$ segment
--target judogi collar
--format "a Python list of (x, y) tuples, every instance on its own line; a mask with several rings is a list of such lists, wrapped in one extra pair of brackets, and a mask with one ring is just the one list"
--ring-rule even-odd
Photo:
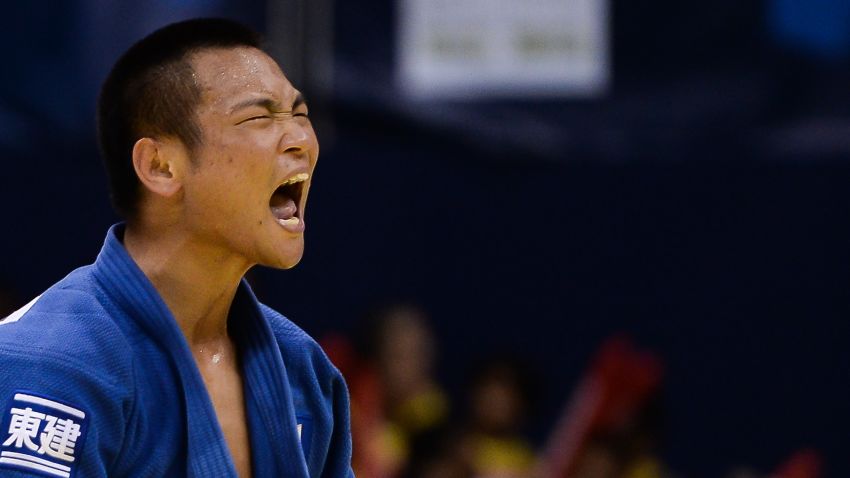
[[(170, 311), (152, 284), (129, 255), (121, 242), (125, 225), (119, 224), (111, 227), (102, 249), (95, 262), (93, 274), (122, 311), (142, 328), (170, 357), (179, 377), (185, 402), (189, 476), (200, 478), (237, 476), (232, 460), (210, 398), (187, 342)], [(245, 403), (251, 441), (253, 474), (262, 477), (308, 478), (307, 466), (300, 443), (294, 406), (286, 368), (274, 335), (249, 285), (243, 280), (239, 286), (230, 313), (229, 328), (240, 351), (245, 392)]]

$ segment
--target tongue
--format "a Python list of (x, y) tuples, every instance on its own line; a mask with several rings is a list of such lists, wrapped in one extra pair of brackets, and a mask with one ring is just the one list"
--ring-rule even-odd
[(272, 197), (270, 204), (270, 208), (276, 219), (290, 219), (297, 213), (297, 207), (294, 200), (290, 197), (280, 192), (276, 192)]

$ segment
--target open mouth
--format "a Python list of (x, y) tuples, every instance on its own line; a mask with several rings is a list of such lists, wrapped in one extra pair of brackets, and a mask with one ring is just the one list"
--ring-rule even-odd
[(289, 178), (276, 189), (272, 195), (269, 202), (270, 210), (278, 223), (288, 229), (297, 228), (302, 225), (302, 213), (299, 209), (304, 189), (305, 181), (309, 178), (309, 174), (305, 173), (299, 173)]

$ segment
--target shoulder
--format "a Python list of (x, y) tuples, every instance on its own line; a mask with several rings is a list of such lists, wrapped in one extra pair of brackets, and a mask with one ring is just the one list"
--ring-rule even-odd
[[(77, 270), (0, 323), (0, 408), (0, 452), (18, 457), (18, 469), (38, 469), (46, 464), (72, 474), (76, 471), (85, 476), (105, 476), (104, 470), (119, 454), (128, 417), (133, 407), (134, 375), (126, 341), (87, 277), (85, 270)], [(61, 447), (53, 441), (60, 430), (67, 433), (60, 438), (65, 441)], [(16, 426), (25, 422), (29, 429)], [(0, 463), (2, 467), (12, 466), (7, 463)]]
[(318, 345), (313, 338), (309, 336), (306, 332), (286, 317), (265, 304), (259, 303), (260, 309), (270, 326), (277, 339), (298, 344), (309, 346)]
[(279, 345), (284, 346), (289, 349), (294, 349), (311, 354), (315, 353), (321, 355), (324, 360), (328, 360), (326, 356), (319, 345), (313, 338), (297, 325), (285, 316), (271, 308), (261, 303), (260, 309), (268, 323)]
[(0, 360), (4, 369), (15, 366), (24, 368), (16, 378), (22, 380), (30, 374), (50, 372), (78, 377), (90, 376), (96, 381), (111, 384), (131, 379), (131, 368), (125, 336), (107, 311), (86, 268), (82, 268), (75, 271), (15, 312), (0, 321)]
[(260, 304), (260, 308), (271, 328), (281, 350), (284, 360), (300, 368), (305, 367), (316, 374), (341, 380), (341, 374), (333, 364), (315, 339), (290, 320), (278, 312), (264, 304)]

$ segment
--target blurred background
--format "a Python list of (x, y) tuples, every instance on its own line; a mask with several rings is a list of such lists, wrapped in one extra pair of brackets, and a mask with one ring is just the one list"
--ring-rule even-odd
[(98, 87), (120, 53), (142, 36), (171, 21), (198, 16), (226, 16), (262, 30), (286, 74), (307, 94), (322, 150), (311, 195), (306, 255), (298, 268), (285, 272), (256, 269), (250, 277), (261, 299), (280, 310), (321, 341), (350, 383), (358, 476), (369, 477), (845, 477), (850, 476), (850, 248), (850, 3), (846, 0), (715, 0), (711, 2), (596, 0), (150, 0), (33, 0), (5, 5), (0, 31), (0, 202), (3, 206), (0, 264), (0, 315), (13, 311), (74, 268), (94, 260), (108, 226), (114, 222), (95, 141), (93, 114)]

